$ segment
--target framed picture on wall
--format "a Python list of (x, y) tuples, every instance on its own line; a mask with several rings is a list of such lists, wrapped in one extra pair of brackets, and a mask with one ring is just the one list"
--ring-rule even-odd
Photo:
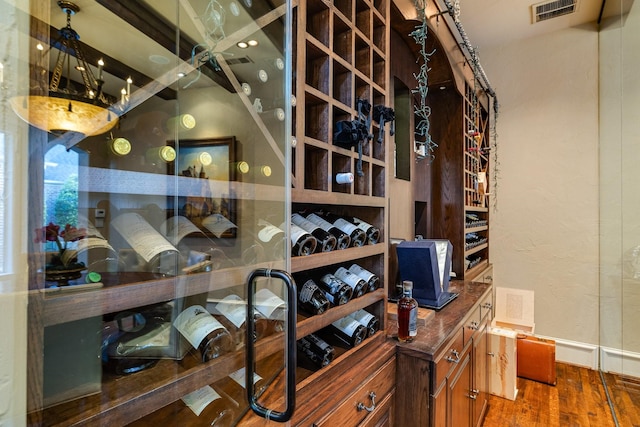
[(235, 199), (232, 195), (231, 182), (235, 181), (235, 157), (236, 141), (234, 136), (193, 140), (168, 141), (170, 145), (176, 148), (177, 156), (173, 165), (174, 170), (170, 172), (185, 178), (194, 178), (193, 185), (187, 181), (182, 180), (185, 195), (179, 195), (183, 192), (178, 189), (178, 197), (177, 214), (187, 218), (207, 235), (218, 238), (232, 238), (236, 236), (237, 227), (236, 222), (237, 216)]

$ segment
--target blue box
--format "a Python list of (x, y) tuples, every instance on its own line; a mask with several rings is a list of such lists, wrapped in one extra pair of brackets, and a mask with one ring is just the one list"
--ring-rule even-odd
[(449, 240), (440, 240), (427, 239), (423, 240), (401, 242), (396, 248), (401, 281), (413, 281), (413, 296), (420, 306), (435, 309), (439, 309), (455, 298), (459, 294), (449, 292), (449, 286), (453, 248)]

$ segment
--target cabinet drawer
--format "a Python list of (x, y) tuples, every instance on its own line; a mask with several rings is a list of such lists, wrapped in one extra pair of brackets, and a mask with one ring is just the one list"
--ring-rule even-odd
[(384, 402), (395, 386), (395, 371), (396, 363), (395, 358), (392, 358), (369, 378), (366, 382), (350, 395), (339, 405), (337, 409), (314, 425), (318, 427), (332, 427), (337, 426), (346, 427), (359, 425), (370, 413), (367, 409), (358, 409), (359, 402), (373, 411), (372, 404), (371, 393), (375, 393), (375, 403)]
[(493, 290), (481, 300), (480, 304), (480, 308), (481, 320), (486, 318), (490, 321), (493, 317)]
[(433, 377), (434, 381), (432, 390), (437, 390), (449, 373), (457, 364), (460, 360), (464, 348), (463, 339), (463, 330), (459, 328), (454, 337), (449, 343), (446, 350), (438, 360), (434, 364), (434, 368)]
[(480, 306), (476, 306), (476, 307), (472, 312), (465, 322), (463, 327), (464, 333), (464, 340), (463, 342), (465, 346), (469, 342), (471, 338), (479, 329), (481, 321), (481, 310)]

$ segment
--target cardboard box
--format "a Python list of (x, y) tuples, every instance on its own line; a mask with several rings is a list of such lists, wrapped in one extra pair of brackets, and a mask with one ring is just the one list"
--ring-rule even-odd
[(489, 392), (494, 395), (511, 400), (515, 400), (518, 392), (517, 385), (517, 337), (518, 333), (509, 329), (491, 328), (488, 328), (489, 344)]
[(492, 327), (506, 329), (510, 329), (526, 335), (533, 335), (535, 330), (534, 315), (534, 291), (499, 287), (495, 287), (495, 316), (492, 322)]

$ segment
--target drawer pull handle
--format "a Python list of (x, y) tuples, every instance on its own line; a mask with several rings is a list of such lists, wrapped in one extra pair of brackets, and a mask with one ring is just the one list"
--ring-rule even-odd
[(468, 326), (469, 329), (474, 330), (478, 330), (479, 328), (479, 323), (477, 321), (473, 321), (472, 320), (471, 325)]
[(495, 357), (495, 353), (491, 352), (488, 352), (487, 355), (491, 357)]
[(451, 352), (453, 354), (453, 358), (452, 356), (447, 356), (445, 359), (450, 362), (455, 363), (459, 363), (460, 359), (460, 356), (458, 351), (454, 349), (452, 349)]
[(371, 400), (371, 406), (367, 407), (361, 402), (360, 401), (357, 405), (357, 410), (359, 411), (366, 410), (367, 412), (371, 412), (375, 409), (376, 405), (375, 401), (376, 395), (377, 394), (373, 391), (369, 393), (369, 396)]

